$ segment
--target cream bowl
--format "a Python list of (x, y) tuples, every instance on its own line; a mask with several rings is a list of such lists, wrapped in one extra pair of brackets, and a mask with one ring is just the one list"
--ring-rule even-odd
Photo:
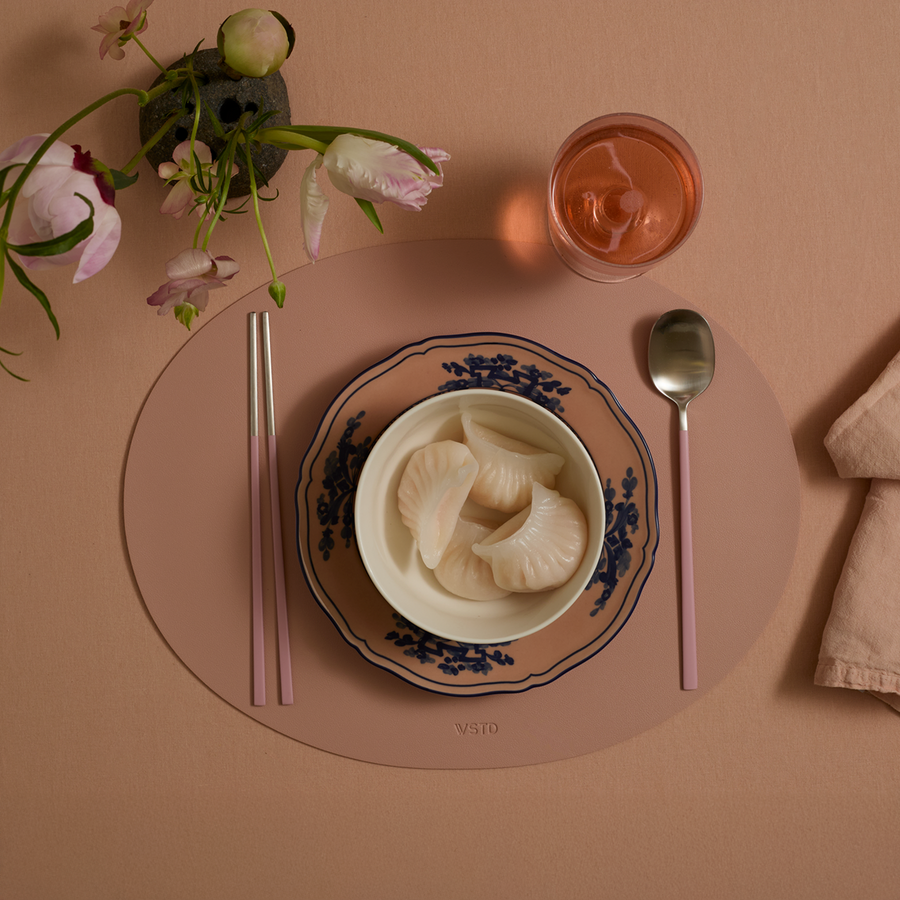
[[(574, 431), (557, 415), (521, 395), (496, 390), (470, 389), (439, 394), (424, 400), (399, 415), (377, 439), (364, 464), (357, 485), (354, 513), (357, 548), (370, 578), (384, 599), (408, 622), (433, 635), (462, 643), (483, 645), (506, 643), (541, 630), (564, 614), (588, 587), (602, 555), (605, 527), (605, 503), (601, 480), (594, 461)], [(498, 600), (478, 601), (459, 598), (442, 587), (421, 559), (412, 534), (401, 519), (397, 499), (398, 485), (412, 453), (436, 440), (464, 440), (460, 414), (467, 410), (475, 421), (505, 435), (562, 456), (565, 462), (553, 489), (576, 502), (589, 524), (587, 546), (582, 562), (570, 580), (554, 590), (532, 593), (516, 593)], [(492, 518), (500, 524), (506, 517), (473, 504), (469, 499), (461, 514)]]

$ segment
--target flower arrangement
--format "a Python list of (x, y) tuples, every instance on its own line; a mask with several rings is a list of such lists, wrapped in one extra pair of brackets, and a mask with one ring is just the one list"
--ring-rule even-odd
[[(279, 308), (285, 302), (285, 286), (278, 278), (260, 213), (261, 192), (269, 183), (256, 155), (264, 148), (315, 151), (300, 181), (300, 221), (306, 253), (313, 263), (319, 256), (321, 235), (329, 201), (316, 180), (323, 166), (333, 187), (354, 198), (371, 222), (382, 231), (375, 205), (387, 201), (411, 211), (421, 210), (433, 189), (442, 185), (442, 164), (450, 158), (443, 150), (418, 147), (402, 139), (365, 129), (279, 124), (277, 108), (244, 110), (225, 126), (204, 102), (200, 92), (208, 78), (198, 62), (200, 43), (175, 66), (164, 68), (142, 42), (152, 0), (128, 0), (127, 6), (112, 7), (92, 29), (101, 34), (100, 59), (122, 60), (129, 45), (137, 46), (163, 74), (149, 90), (122, 88), (103, 96), (49, 133), (24, 137), (0, 154), (0, 298), (7, 270), (39, 301), (59, 338), (60, 327), (48, 298), (28, 273), (54, 266), (75, 264), (74, 284), (99, 272), (114, 257), (123, 226), (115, 205), (116, 193), (134, 183), (139, 162), (188, 115), (191, 126), (168, 160), (158, 165), (157, 172), (170, 188), (159, 212), (179, 219), (188, 214), (198, 218), (191, 246), (166, 263), (166, 281), (146, 300), (161, 316), (169, 312), (189, 330), (193, 319), (208, 306), (209, 291), (223, 286), (239, 272), (239, 264), (228, 256), (214, 256), (208, 247), (218, 222), (247, 204), (253, 212), (272, 277), (268, 292)], [(165, 95), (173, 108), (162, 124), (121, 169), (111, 169), (78, 145), (69, 146), (60, 139), (68, 129), (104, 105), (122, 96), (134, 96), (142, 109)], [(217, 64), (230, 79), (265, 79), (275, 74), (294, 49), (294, 30), (284, 17), (275, 11), (246, 9), (228, 17), (219, 28), (216, 42)], [(216, 153), (197, 136), (203, 116), (208, 116), (221, 147)], [(249, 191), (238, 206), (231, 206), (234, 181), (241, 169), (249, 178)], [(23, 381), (5, 365), (3, 356), (19, 355), (0, 346), (0, 368)]]

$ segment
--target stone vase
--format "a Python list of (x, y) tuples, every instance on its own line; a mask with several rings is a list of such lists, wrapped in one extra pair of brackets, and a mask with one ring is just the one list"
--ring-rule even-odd
[[(201, 112), (197, 138), (211, 148), (214, 161), (224, 151), (225, 140), (216, 134), (207, 109), (212, 111), (226, 134), (233, 130), (243, 113), (277, 110), (277, 114), (267, 120), (266, 125), (290, 125), (291, 115), (288, 94), (283, 77), (277, 72), (263, 78), (243, 77), (237, 80), (232, 79), (219, 66), (219, 53), (216, 48), (198, 51), (194, 57), (194, 69), (201, 75), (200, 96), (204, 106)], [(180, 90), (159, 97), (139, 110), (139, 132), (142, 145), (160, 129), (172, 113), (181, 107)], [(155, 171), (162, 162), (171, 161), (175, 147), (190, 137), (193, 124), (193, 100), (188, 104), (188, 111), (147, 154), (147, 160)], [(289, 152), (266, 144), (251, 154), (256, 166), (267, 181), (277, 172)], [(239, 170), (231, 179), (228, 198), (244, 197), (250, 193), (250, 181), (243, 152), (237, 152), (234, 161)], [(185, 65), (186, 60), (182, 59), (169, 68), (176, 69)], [(154, 88), (165, 80), (163, 73), (153, 83)]]

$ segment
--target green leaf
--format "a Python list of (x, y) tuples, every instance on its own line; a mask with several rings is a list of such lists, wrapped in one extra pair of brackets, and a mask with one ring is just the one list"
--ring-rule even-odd
[(6, 258), (19, 283), (36, 297), (44, 309), (55, 331), (58, 340), (60, 335), (60, 330), (58, 322), (52, 310), (47, 296), (34, 284), (30, 280), (22, 268), (13, 259), (7, 251)]
[(253, 131), (259, 128), (267, 121), (274, 116), (279, 114), (279, 110), (268, 110), (258, 115), (252, 122)]
[[(0, 366), (7, 374), (16, 379), (23, 382), (27, 382), (30, 380), (17, 374), (11, 370), (0, 359)], [(0, 347), (1, 352), (16, 356), (21, 355), (20, 353), (15, 353), (4, 348)]]
[(110, 170), (113, 181), (113, 186), (116, 191), (124, 189), (134, 184), (138, 178), (138, 172), (130, 176), (118, 170)]
[(89, 216), (68, 232), (55, 238), (24, 245), (7, 244), (8, 248), (28, 257), (42, 257), (58, 255), (68, 252), (93, 232), (94, 206), (84, 195), (76, 193), (89, 207)]
[[(27, 382), (30, 380), (15, 373), (11, 370), (0, 360), (0, 367), (12, 377), (23, 382)], [(0, 346), (0, 353), (2, 353), (13, 356), (20, 356), (22, 352), (14, 352)]]
[(224, 130), (217, 116), (205, 99), (203, 103), (206, 109), (212, 125), (215, 135), (221, 139), (225, 139), (226, 135)]
[(383, 227), (381, 224), (373, 203), (368, 200), (358, 198), (354, 198), (360, 207), (369, 219), (375, 226), (379, 232), (383, 234)]

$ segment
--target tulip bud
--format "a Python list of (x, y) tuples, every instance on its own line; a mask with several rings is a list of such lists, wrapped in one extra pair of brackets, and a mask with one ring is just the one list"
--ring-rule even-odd
[(277, 12), (252, 8), (236, 13), (225, 20), (218, 31), (217, 46), (225, 66), (239, 75), (261, 78), (276, 72), (291, 53), (294, 42), (294, 31), (288, 22)]

